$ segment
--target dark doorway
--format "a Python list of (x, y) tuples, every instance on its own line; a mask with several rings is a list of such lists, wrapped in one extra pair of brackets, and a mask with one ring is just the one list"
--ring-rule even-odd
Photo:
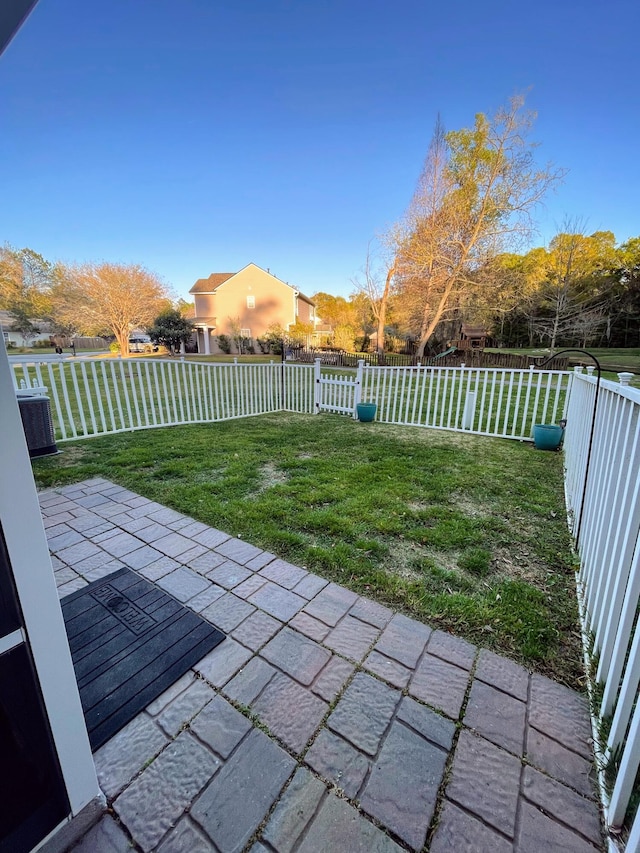
[(44, 838), (68, 815), (70, 808), (30, 652), (20, 629), (24, 627), (17, 601), (9, 557), (0, 525), (0, 642), (6, 649), (0, 656), (0, 853), (27, 853)]

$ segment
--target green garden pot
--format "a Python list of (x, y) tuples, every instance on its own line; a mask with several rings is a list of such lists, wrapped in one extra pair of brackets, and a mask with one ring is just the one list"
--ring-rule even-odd
[(534, 448), (542, 450), (558, 450), (561, 445), (564, 433), (563, 427), (555, 425), (545, 424), (535, 424), (533, 430)]
[(357, 410), (358, 420), (362, 422), (372, 422), (375, 418), (377, 407), (376, 403), (365, 402), (363, 403), (358, 403), (356, 407)]

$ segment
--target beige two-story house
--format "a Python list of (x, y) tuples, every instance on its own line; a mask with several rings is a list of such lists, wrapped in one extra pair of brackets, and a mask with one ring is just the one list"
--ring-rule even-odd
[(277, 324), (286, 330), (297, 323), (317, 325), (315, 304), (296, 287), (285, 282), (251, 262), (237, 273), (212, 273), (207, 279), (199, 279), (190, 290), (195, 302), (195, 314), (193, 322), (197, 330), (198, 352), (204, 354), (220, 352), (217, 339), (219, 335), (234, 336), (234, 327), (238, 328), (241, 336), (253, 342), (262, 337), (272, 325)]

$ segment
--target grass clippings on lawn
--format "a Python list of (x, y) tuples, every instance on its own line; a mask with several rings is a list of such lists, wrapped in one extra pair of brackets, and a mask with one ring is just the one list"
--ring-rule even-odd
[(561, 454), (533, 450), (531, 445), (512, 441), (375, 423), (366, 425), (338, 415), (305, 416), (281, 413), (221, 423), (156, 429), (62, 444), (63, 454), (34, 462), (37, 483), (44, 488), (100, 475), (418, 618), (511, 657), (572, 686), (581, 688), (583, 676), (571, 547), (564, 509)]

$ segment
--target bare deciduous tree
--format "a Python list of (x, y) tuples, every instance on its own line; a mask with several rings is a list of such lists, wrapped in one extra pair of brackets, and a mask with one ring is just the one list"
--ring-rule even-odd
[(386, 326), (393, 280), (397, 270), (396, 257), (395, 251), (397, 240), (394, 229), (380, 241), (381, 252), (374, 253), (371, 243), (369, 244), (362, 278), (356, 278), (352, 281), (357, 293), (365, 296), (369, 303), (376, 327), (376, 350), (380, 356), (384, 351), (385, 330)]

